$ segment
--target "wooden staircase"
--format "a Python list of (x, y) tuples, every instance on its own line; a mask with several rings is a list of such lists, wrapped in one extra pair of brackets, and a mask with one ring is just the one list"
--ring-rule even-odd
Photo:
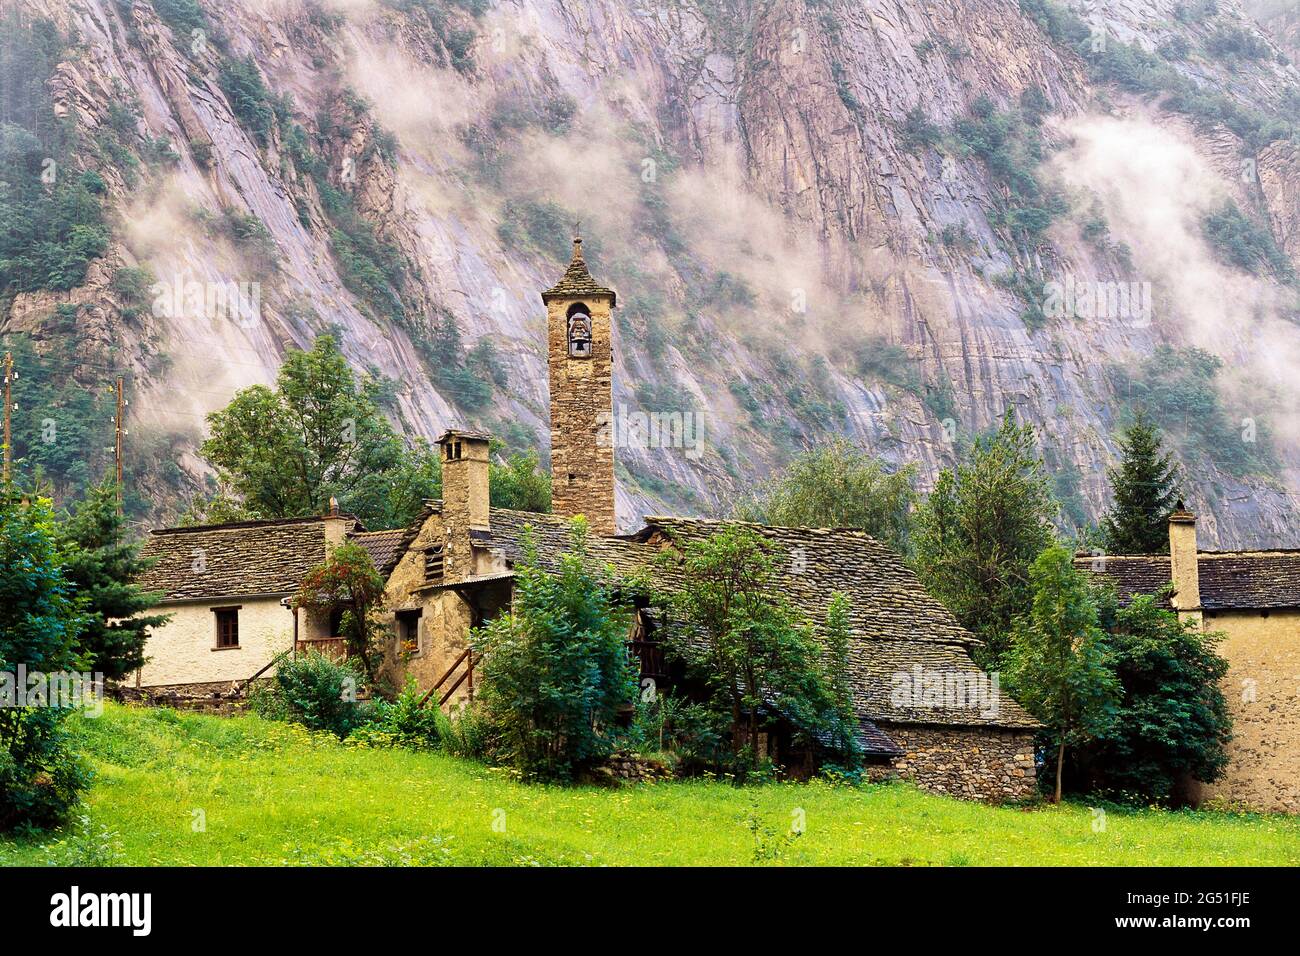
[[(445, 685), (446, 689), (437, 700), (438, 707), (444, 706), (461, 685), (468, 682), (468, 696), (472, 702), (474, 694), (473, 674), (475, 666), (482, 661), (482, 654), (475, 654), (472, 647), (467, 647), (442, 676), (429, 690), (421, 700), (419, 706), (424, 707)], [(446, 686), (451, 680), (450, 687)]]

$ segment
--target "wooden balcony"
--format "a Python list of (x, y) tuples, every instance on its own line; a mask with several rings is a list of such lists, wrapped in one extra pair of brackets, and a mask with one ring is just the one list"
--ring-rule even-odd
[(340, 637), (306, 640), (298, 640), (296, 647), (296, 651), (301, 653), (310, 650), (316, 650), (325, 656), (334, 660), (344, 660), (348, 658), (346, 640), (347, 639)]

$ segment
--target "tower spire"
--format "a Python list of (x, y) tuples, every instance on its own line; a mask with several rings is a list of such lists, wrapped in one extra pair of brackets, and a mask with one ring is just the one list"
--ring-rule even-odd
[(541, 294), (548, 311), (548, 352), (551, 416), (552, 504), (554, 513), (561, 516), (585, 515), (594, 534), (609, 535), (616, 534), (612, 423), (612, 368), (611, 311), (615, 305), (615, 291), (599, 284), (589, 272), (583, 256), (580, 221), (573, 222), (573, 257), (558, 283)]

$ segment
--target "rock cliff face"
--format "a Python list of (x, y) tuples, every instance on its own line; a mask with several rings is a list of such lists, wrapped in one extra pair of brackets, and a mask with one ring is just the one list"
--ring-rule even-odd
[[(90, 134), (108, 122), (111, 104), (136, 98), (135, 146), (168, 139), (176, 158), (132, 175), (93, 156), (116, 210), (110, 249), (79, 290), (17, 295), (2, 329), (49, 335), (51, 309), (69, 299), (82, 305), (83, 348), (134, 368), (133, 428), (168, 435), (189, 474), (202, 473), (191, 450), (204, 416), (246, 384), (271, 381), (284, 350), (333, 330), (356, 367), (393, 381), (391, 415), (410, 433), (433, 438), (450, 423), (487, 427), (517, 445), (547, 444), (545, 310), (538, 296), (564, 270), (572, 219), (581, 219), (593, 275), (619, 292), (615, 329), (615, 409), (684, 415), (681, 448), (618, 447), (618, 518), (628, 527), (645, 511), (721, 512), (800, 447), (843, 432), (895, 461), (919, 460), (926, 481), (1009, 408), (1036, 425), (1073, 521), (1103, 509), (1116, 426), (1136, 395), (1132, 370), (1163, 345), (1206, 348), (1226, 363), (1216, 382), (1234, 442), (1271, 433), (1276, 459), (1266, 467), (1228, 468), (1212, 448), (1179, 441), (1207, 544), (1269, 546), (1298, 540), (1292, 496), (1300, 486), (1292, 380), (1300, 350), (1293, 284), (1217, 258), (1201, 225), (1228, 198), (1300, 268), (1300, 145), (1237, 115), (1298, 122), (1295, 11), (1256, 0), (1249, 20), (1234, 0), (1090, 0), (1060, 7), (1012, 0), (518, 0), (241, 0), (201, 3), (202, 27), (178, 17), (190, 0), (23, 0), (77, 40), (52, 82), (56, 111)], [(121, 265), (145, 265), (172, 292), (198, 282), (210, 301), (165, 302), (125, 319), (108, 284)], [(1145, 288), (1150, 309), (1051, 310), (1048, 284)], [(232, 94), (222, 72), (249, 57), (269, 92), (259, 111)], [(1064, 204), (1047, 223), (1031, 224), (1025, 170)], [(210, 300), (229, 283), (257, 283), (255, 309)], [(1133, 81), (1131, 50), (1145, 51), (1167, 88)], [(387, 275), (367, 277), (355, 252), (371, 235)], [(1189, 109), (1172, 82), (1189, 83), (1218, 106)], [(1007, 117), (1019, 117), (1008, 149), (983, 149)], [(1197, 433), (1196, 420), (1165, 421), (1177, 435)], [(466, 394), (465, 376), (493, 384)]]

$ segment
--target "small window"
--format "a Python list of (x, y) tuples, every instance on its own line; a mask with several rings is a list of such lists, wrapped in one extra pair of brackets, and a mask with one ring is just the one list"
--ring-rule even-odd
[(398, 611), (396, 615), (397, 633), (403, 650), (412, 654), (420, 653), (419, 629), (422, 612), (417, 609), (413, 610)]
[(216, 625), (216, 648), (239, 648), (238, 608), (215, 608), (214, 612)]
[(444, 549), (442, 545), (436, 545), (429, 548), (426, 552), (426, 563), (425, 572), (427, 581), (435, 581), (443, 578), (445, 564)]
[(342, 636), (343, 615), (346, 609), (339, 607), (330, 612), (328, 626), (328, 634), (325, 636), (333, 638)]

